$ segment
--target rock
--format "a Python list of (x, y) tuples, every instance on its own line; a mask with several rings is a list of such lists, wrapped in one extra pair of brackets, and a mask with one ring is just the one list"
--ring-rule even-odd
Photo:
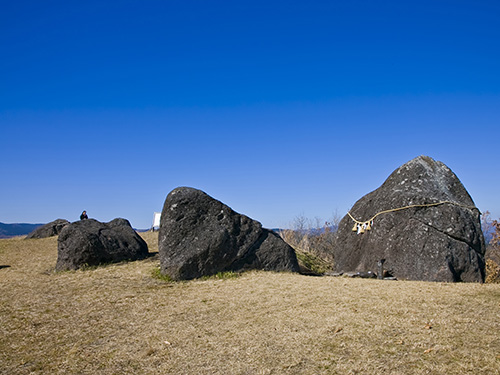
[(359, 271), (352, 277), (365, 278), (377, 278), (377, 274), (376, 274), (371, 271)]
[(326, 272), (325, 271), (324, 276), (337, 277), (343, 276), (345, 274), (342, 272)]
[(93, 266), (127, 260), (136, 260), (146, 258), (149, 254), (147, 245), (143, 239), (136, 233), (127, 220), (119, 218), (107, 223), (103, 223), (93, 219), (81, 220), (68, 225), (60, 232), (58, 240), (58, 257), (56, 265), (56, 271), (70, 270), (74, 270), (84, 266)]
[(480, 224), (480, 213), (470, 196), (456, 175), (444, 164), (425, 156), (420, 156), (408, 162), (393, 172), (382, 186), (358, 200), (349, 213), (360, 222), (366, 221), (383, 211), (414, 205), (442, 203), (434, 206), (405, 208), (397, 211), (382, 213), (374, 218), (371, 229), (358, 234), (352, 230), (355, 223), (348, 214), (341, 220), (334, 249), (335, 267), (337, 272), (376, 270), (378, 261), (385, 258), (384, 269), (389, 270), (391, 275), (399, 279), (453, 282), (459, 281), (474, 282), (484, 282), (484, 263), (485, 243)]
[(161, 273), (167, 275), (175, 280), (193, 279), (226, 271), (238, 271), (246, 269), (255, 269), (298, 272), (299, 268), (294, 250), (272, 231), (263, 228), (260, 223), (236, 212), (226, 205), (199, 190), (186, 187), (181, 187), (173, 190), (166, 198), (161, 216), (159, 235), (159, 250)]
[(373, 278), (377, 278), (377, 275), (371, 271), (360, 271), (356, 272), (347, 272), (344, 274), (342, 274), (346, 277), (353, 278), (369, 278), (367, 279)]
[(68, 220), (62, 219), (57, 219), (49, 223), (41, 226), (36, 229), (27, 235), (26, 239), (39, 239), (59, 235), (63, 228), (70, 223)]

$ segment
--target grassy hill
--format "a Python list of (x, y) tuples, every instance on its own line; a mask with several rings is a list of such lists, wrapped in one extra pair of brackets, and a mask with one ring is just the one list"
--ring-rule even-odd
[[(316, 277), (265, 272), (248, 272), (237, 278), (196, 280), (188, 282), (168, 283), (152, 277), (159, 264), (156, 256), (140, 261), (78, 271), (54, 273), (57, 254), (57, 238), (26, 241), (18, 237), (0, 240), (0, 374), (338, 374), (500, 374), (500, 284), (457, 284)], [(157, 251), (157, 233), (142, 233), (153, 253)]]

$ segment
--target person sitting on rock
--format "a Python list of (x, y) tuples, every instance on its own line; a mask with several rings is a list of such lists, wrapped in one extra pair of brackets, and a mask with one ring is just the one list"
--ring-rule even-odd
[(84, 210), (80, 216), (80, 220), (88, 219), (88, 217), (86, 211)]

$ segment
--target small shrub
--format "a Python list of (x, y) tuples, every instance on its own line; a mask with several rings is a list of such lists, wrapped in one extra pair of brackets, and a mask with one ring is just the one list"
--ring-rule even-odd
[[(208, 276), (204, 276), (199, 279), (202, 280), (208, 280), (217, 279), (224, 280), (228, 279), (237, 278), (240, 276), (240, 273), (235, 272), (231, 271), (226, 271), (222, 272), (219, 272), (216, 274)], [(155, 267), (152, 271), (152, 277), (159, 280), (166, 282), (172, 283), (176, 281), (169, 276), (161, 273), (160, 267)]]
[(160, 269), (159, 267), (155, 267), (152, 271), (152, 277), (159, 280), (167, 282), (174, 282), (174, 280), (169, 276), (165, 274), (162, 274)]
[(487, 259), (486, 262), (486, 278), (485, 282), (488, 283), (500, 283), (500, 267), (496, 262), (491, 259)]
[(318, 275), (321, 275), (333, 270), (332, 264), (308, 252), (303, 252), (299, 250), (295, 249), (296, 254), (299, 265), (302, 273), (310, 273)]
[(230, 271), (226, 271), (222, 272), (218, 272), (217, 274), (208, 276), (205, 276), (200, 279), (204, 280), (219, 279), (223, 280), (235, 278), (238, 278), (241, 274), (236, 272)]
[(500, 283), (500, 221), (496, 220), (491, 220), (489, 216), (489, 212), (487, 210), (483, 216), (483, 231), (485, 231), (487, 235), (489, 240), (485, 256), (486, 264), (486, 276), (485, 283)]
[(333, 249), (340, 217), (336, 212), (332, 219), (322, 225), (322, 221), (316, 217), (315, 221), (307, 219), (303, 215), (296, 217), (291, 226), (293, 229), (281, 230), (279, 234), (285, 242), (286, 242), (295, 250), (301, 271), (307, 273), (322, 274), (333, 269), (334, 260), (333, 257)]
[(79, 270), (84, 271), (93, 271), (98, 269), (100, 267), (105, 266), (108, 264), (90, 265), (87, 263), (85, 263), (80, 266)]
[(485, 257), (485, 272), (486, 274), (485, 283), (500, 283), (500, 220), (492, 220), (489, 211), (485, 211), (482, 215), (481, 220), (481, 225), (487, 246)]

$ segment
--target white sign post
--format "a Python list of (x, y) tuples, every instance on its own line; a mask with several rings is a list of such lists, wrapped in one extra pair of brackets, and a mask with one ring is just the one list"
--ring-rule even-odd
[(159, 229), (160, 225), (160, 223), (161, 213), (155, 212), (154, 213), (152, 229), (154, 231)]

